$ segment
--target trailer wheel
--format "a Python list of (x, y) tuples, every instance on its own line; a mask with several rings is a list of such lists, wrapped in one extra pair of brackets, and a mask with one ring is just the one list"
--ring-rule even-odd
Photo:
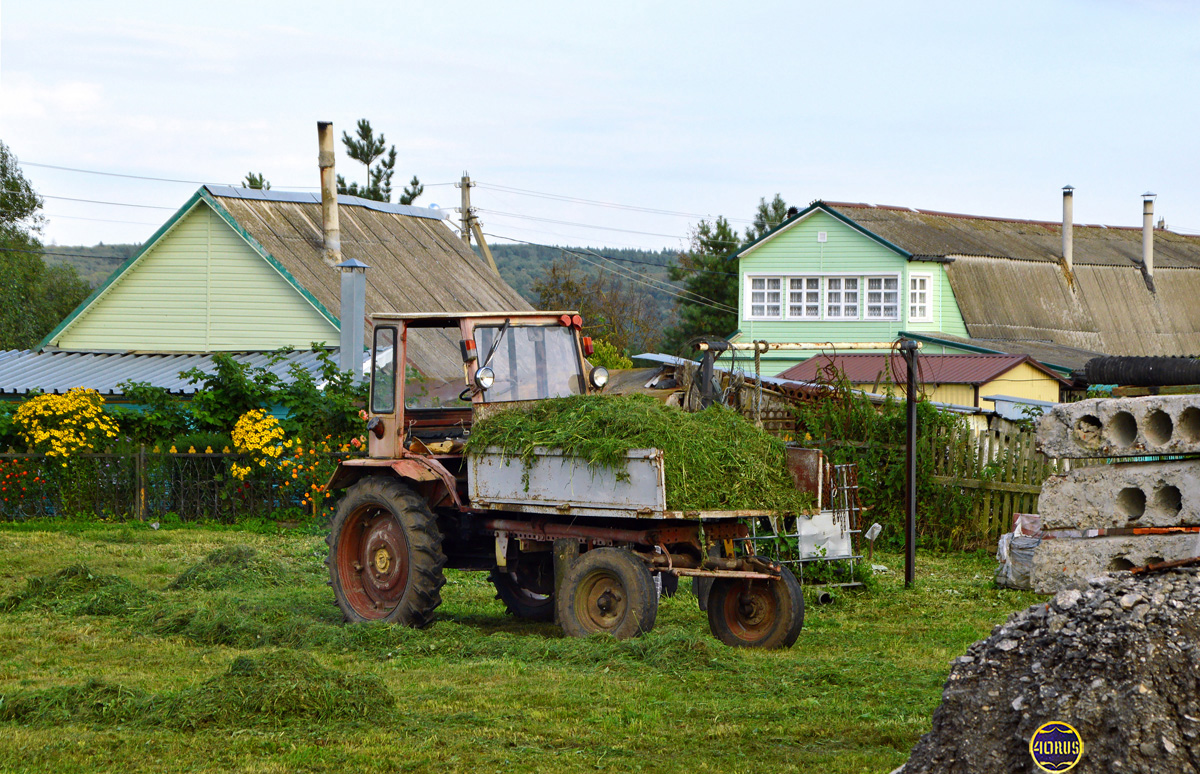
[(443, 570), (446, 560), (441, 547), (441, 536), (434, 517), (425, 501), (399, 480), (381, 476), (367, 476), (351, 486), (340, 503), (328, 536), (330, 581), (346, 622), (383, 621), (417, 627), (426, 626), (441, 601), (440, 590), (445, 582)]
[(649, 567), (628, 549), (600, 548), (586, 552), (571, 564), (564, 577), (557, 595), (558, 620), (567, 636), (584, 637), (597, 633), (607, 633), (619, 639), (628, 639), (650, 631), (653, 627), (657, 612), (657, 596)]
[(554, 617), (554, 598), (552, 594), (543, 594), (522, 585), (516, 573), (493, 569), (489, 577), (497, 591), (497, 597), (505, 606), (508, 612), (516, 618), (535, 621), (552, 621)]
[(804, 607), (802, 588), (790, 570), (784, 567), (780, 579), (774, 580), (723, 578), (714, 579), (708, 598), (707, 610), (711, 632), (717, 639), (729, 646), (774, 649), (790, 647), (797, 639), (803, 625)]

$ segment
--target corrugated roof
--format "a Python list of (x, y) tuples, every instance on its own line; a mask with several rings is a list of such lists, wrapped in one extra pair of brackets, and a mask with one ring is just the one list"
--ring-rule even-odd
[(931, 343), (942, 343), (969, 348), (976, 348), (986, 353), (1022, 355), (1028, 355), (1040, 363), (1055, 369), (1068, 372), (1083, 368), (1087, 361), (1095, 357), (1103, 356), (1100, 352), (1040, 341), (1020, 341), (1001, 339), (969, 338), (938, 332), (926, 333), (901, 332), (901, 336)]
[[(1028, 363), (1057, 381), (1058, 376), (1027, 356), (1021, 355), (991, 354), (959, 355), (932, 354), (919, 356), (919, 369), (922, 380), (926, 383), (980, 385), (992, 381), (1023, 363)], [(902, 356), (897, 354), (875, 354), (817, 355), (784, 371), (778, 378), (810, 382), (817, 378), (818, 371), (832, 364), (846, 375), (847, 381), (857, 384), (873, 383), (877, 381), (903, 382), (907, 377), (906, 365)]]
[[(180, 377), (181, 372), (197, 367), (212, 373), (212, 354), (164, 354), (96, 353), (54, 351), (0, 350), (0, 394), (22, 395), (32, 391), (61, 394), (80, 386), (95, 389), (105, 396), (122, 395), (120, 384), (127, 381), (145, 382), (177, 394), (193, 394), (199, 387)], [(292, 365), (298, 365), (321, 381), (321, 365), (314, 351), (298, 351), (283, 356), (276, 364), (270, 364), (271, 352), (230, 353), (238, 362), (256, 367), (265, 367), (285, 381), (291, 381), (290, 372)], [(335, 347), (330, 353), (336, 362), (339, 352)]]
[[(857, 203), (823, 202), (829, 207), (916, 256), (937, 257), (964, 256), (986, 256), (1057, 264), (1062, 258), (1062, 222), (987, 217), (892, 206)], [(1141, 266), (1141, 226), (1109, 226), (1073, 224), (1073, 261), (1075, 266)], [(1154, 229), (1154, 261), (1156, 272), (1160, 268), (1200, 268), (1200, 237), (1180, 234), (1163, 229)], [(1130, 214), (1140, 221), (1141, 209), (1139, 204)]]
[[(407, 210), (433, 211), (399, 205), (380, 206), (352, 197), (339, 196), (339, 221), (342, 259), (357, 259), (372, 267), (367, 271), (366, 312), (440, 312), (528, 310), (533, 308), (438, 218), (411, 215)], [(340, 316), (340, 273), (324, 262), (320, 199), (316, 194), (305, 200), (261, 199), (227, 195), (218, 187), (209, 187), (212, 198), (236, 220), (237, 224), (331, 312)], [(462, 365), (457, 334), (448, 335), (438, 329), (410, 333), (407, 350), (410, 363), (424, 374), (444, 379), (461, 375)], [(240, 193), (247, 189), (228, 189)]]

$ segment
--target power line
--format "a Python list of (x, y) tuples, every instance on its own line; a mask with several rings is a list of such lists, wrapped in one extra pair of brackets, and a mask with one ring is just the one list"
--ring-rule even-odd
[(39, 194), (40, 198), (68, 201), (106, 205), (115, 206), (121, 206), (135, 208), (167, 210), (175, 210), (179, 208), (175, 207), (116, 202), (88, 199)]
[[(21, 165), (26, 166), (97, 175), (150, 181), (204, 185), (209, 185), (214, 183), (203, 181), (146, 176), (77, 168), (32, 162), (22, 161)], [(318, 188), (320, 186), (308, 186), (307, 188)], [(303, 185), (297, 188), (306, 188)]]
[[(724, 312), (737, 312), (733, 308), (689, 291), (681, 290), (674, 285), (652, 278), (647, 278), (666, 287), (660, 287), (639, 278), (647, 276), (621, 267), (612, 268), (591, 260), (584, 254), (568, 248), (549, 246), (492, 233), (486, 233), (491, 237), (559, 250), (576, 256), (588, 263), (609, 272), (688, 302), (712, 308)], [(592, 253), (601, 258), (605, 257)]]
[[(537, 191), (507, 186), (484, 183), (475, 183), (478, 187), (490, 189), (496, 191), (552, 200), (638, 212), (694, 219), (716, 220), (711, 214), (701, 214), (609, 202)], [(754, 219), (734, 218), (725, 218), (725, 221), (757, 225), (758, 221)], [(772, 227), (783, 221), (765, 220), (765, 226)]]
[(122, 262), (128, 259), (120, 256), (105, 256), (57, 252), (43, 249), (37, 250), (4, 247), (0, 247), (0, 252), (24, 253), (45, 256), (73, 258), (97, 258), (106, 259), (119, 258)]
[[(236, 187), (242, 187), (237, 183), (214, 183), (210, 181), (205, 181), (147, 176), (86, 169), (32, 162), (22, 161), (21, 166), (35, 167), (80, 173), (139, 180), (200, 185), (216, 185)], [(320, 186), (277, 186), (281, 189), (294, 190), (320, 190)], [(426, 187), (454, 185), (453, 181), (445, 183), (422, 183)]]

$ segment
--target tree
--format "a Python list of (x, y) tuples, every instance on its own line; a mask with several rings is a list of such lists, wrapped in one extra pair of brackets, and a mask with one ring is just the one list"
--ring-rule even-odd
[(578, 310), (584, 320), (585, 334), (607, 341), (620, 353), (636, 354), (654, 348), (658, 335), (652, 311), (653, 301), (649, 293), (627, 280), (604, 271), (592, 274), (582, 269), (574, 257), (565, 257), (553, 261), (544, 274), (532, 284), (532, 289), (538, 296), (538, 307), (545, 310)]
[(778, 192), (769, 204), (764, 198), (760, 198), (752, 226), (747, 228), (745, 240), (747, 244), (759, 238), (772, 228), (783, 222), (788, 216), (788, 206)]
[[(369, 121), (365, 118), (358, 120), (355, 137), (344, 131), (342, 139), (348, 156), (364, 164), (367, 170), (366, 182), (360, 186), (357, 182), (348, 184), (343, 176), (338, 175), (337, 182), (339, 193), (380, 201), (391, 202), (392, 182), (397, 156), (395, 146), (387, 147), (385, 136), (381, 133), (376, 137)], [(410, 204), (423, 193), (423, 187), (415, 174), (400, 196), (399, 203)]]
[(0, 349), (31, 349), (90, 293), (90, 288), (69, 264), (47, 266), (42, 257), (43, 248), (38, 236), (46, 221), (40, 213), (42, 200), (22, 173), (17, 159), (4, 143), (0, 141)]
[(262, 173), (249, 172), (244, 179), (242, 187), (253, 189), (269, 190), (271, 186)]
[(702, 220), (692, 232), (690, 250), (680, 254), (669, 268), (669, 276), (673, 281), (682, 282), (688, 297), (677, 299), (676, 306), (678, 323), (666, 332), (665, 350), (687, 356), (691, 353), (683, 351), (688, 341), (698, 336), (727, 337), (737, 330), (738, 285), (738, 261), (732, 257), (739, 248), (754, 241), (787, 218), (788, 205), (777, 193), (770, 202), (761, 197), (752, 225), (746, 229), (744, 242), (724, 217), (719, 216), (712, 222)]

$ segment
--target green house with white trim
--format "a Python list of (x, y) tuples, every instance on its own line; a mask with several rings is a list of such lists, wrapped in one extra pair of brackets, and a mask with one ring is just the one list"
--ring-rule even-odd
[[(320, 196), (313, 194), (204, 185), (132, 257), (46, 337), (40, 349), (76, 352), (170, 353), (259, 352), (287, 346), (308, 350), (315, 341), (335, 348), (339, 342), (340, 271), (324, 259)], [(367, 263), (366, 314), (378, 311), (421, 312), (529, 309), (529, 305), (449, 229), (440, 210), (338, 196), (342, 257)], [(432, 338), (409, 347), (411, 365), (429, 376), (462, 375), (458, 343)]]
[[(983, 217), (881, 205), (817, 201), (793, 215), (736, 254), (739, 264), (738, 341), (801, 342), (881, 342), (906, 337), (922, 341), (924, 353), (996, 353), (1028, 355), (1065, 376), (1096, 355), (1200, 355), (1200, 242), (1200, 238), (1154, 227), (1149, 272), (1143, 260), (1142, 228), (1076, 224), (1067, 232), (1073, 248), (1071, 261), (1063, 260), (1063, 223)], [(809, 357), (799, 351), (771, 350), (762, 356), (762, 373), (771, 377)]]

